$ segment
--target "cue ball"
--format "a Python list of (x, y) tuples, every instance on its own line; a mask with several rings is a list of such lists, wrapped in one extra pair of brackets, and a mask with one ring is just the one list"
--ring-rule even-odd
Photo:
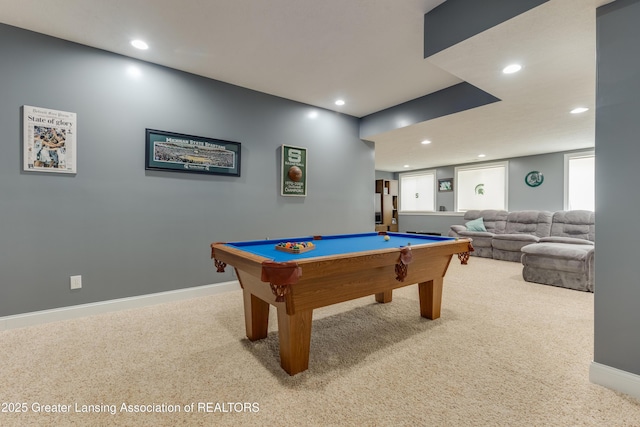
[(389, 241), (390, 239), (391, 238), (387, 235), (385, 235), (384, 238), (385, 241)]
[(302, 178), (302, 171), (299, 167), (295, 166), (293, 166), (289, 169), (288, 174), (288, 176), (292, 181), (297, 182)]

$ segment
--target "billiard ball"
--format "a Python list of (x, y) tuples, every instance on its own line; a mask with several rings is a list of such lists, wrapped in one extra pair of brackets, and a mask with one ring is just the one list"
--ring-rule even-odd
[(293, 166), (289, 169), (288, 174), (288, 176), (292, 181), (297, 182), (301, 180), (303, 174), (301, 169), (297, 166)]
[(385, 235), (384, 238), (385, 241), (389, 241), (390, 239), (391, 238), (387, 235)]

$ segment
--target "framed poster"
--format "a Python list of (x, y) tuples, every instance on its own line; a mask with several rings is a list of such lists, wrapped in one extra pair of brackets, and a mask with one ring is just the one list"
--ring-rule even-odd
[(281, 176), (281, 196), (307, 196), (307, 162), (308, 160), (306, 148), (282, 145)]
[(438, 182), (438, 191), (441, 192), (449, 192), (453, 191), (453, 178), (449, 178), (445, 179), (439, 179)]
[(75, 174), (77, 161), (76, 138), (77, 128), (76, 113), (23, 105), (23, 151), (24, 171), (45, 172)]
[(145, 170), (155, 170), (222, 175), (240, 176), (241, 144), (237, 142), (228, 141), (150, 129), (146, 129), (145, 164)]

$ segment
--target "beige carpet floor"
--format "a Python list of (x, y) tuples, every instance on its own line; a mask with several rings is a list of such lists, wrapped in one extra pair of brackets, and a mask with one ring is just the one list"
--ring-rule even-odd
[(434, 322), (420, 317), (416, 284), (394, 292), (394, 302), (376, 305), (373, 296), (314, 311), (310, 369), (291, 378), (279, 366), (275, 312), (272, 308), (269, 338), (253, 343), (245, 339), (241, 291), (0, 332), (0, 394), (3, 407), (0, 417), (1, 426), (56, 425), (102, 426), (113, 425), (142, 426), (208, 425), (263, 426), (640, 426), (640, 401), (588, 382), (588, 371), (593, 352), (593, 294), (523, 282), (520, 264), (472, 257), (467, 267), (453, 260), (445, 280), (442, 317)]

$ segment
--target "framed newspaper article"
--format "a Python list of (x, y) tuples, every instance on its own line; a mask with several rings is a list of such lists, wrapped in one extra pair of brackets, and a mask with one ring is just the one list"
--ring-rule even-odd
[(240, 177), (241, 143), (235, 142), (150, 129), (146, 129), (145, 170), (154, 170), (236, 176)]
[(77, 130), (76, 113), (23, 105), (23, 166), (25, 171), (63, 173), (72, 174), (76, 173), (77, 154), (76, 143)]

